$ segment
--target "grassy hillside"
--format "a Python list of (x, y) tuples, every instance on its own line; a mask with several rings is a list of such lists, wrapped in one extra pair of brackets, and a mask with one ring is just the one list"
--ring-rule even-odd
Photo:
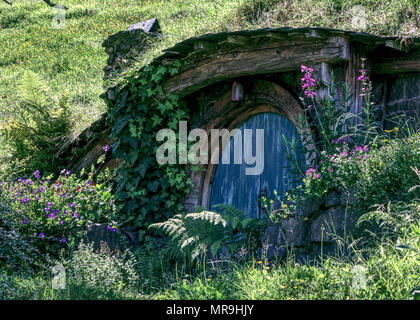
[(48, 83), (51, 95), (57, 99), (64, 93), (70, 97), (70, 109), (75, 126), (74, 133), (79, 132), (97, 118), (105, 109), (105, 105), (98, 96), (103, 92), (102, 68), (105, 66), (106, 56), (100, 43), (109, 35), (126, 28), (131, 24), (155, 17), (158, 18), (165, 38), (147, 53), (144, 63), (159, 54), (161, 50), (189, 37), (209, 32), (250, 28), (289, 26), (293, 27), (306, 26), (321, 26), (348, 29), (353, 29), (354, 5), (364, 5), (366, 17), (366, 27), (363, 31), (381, 34), (399, 34), (420, 35), (419, 23), (416, 17), (417, 0), (390, 1), (374, 0), (235, 0), (210, 0), (205, 2), (198, 0), (155, 0), (151, 1), (137, 0), (66, 0), (59, 1), (69, 8), (66, 14), (66, 25), (64, 29), (54, 29), (51, 24), (57, 12), (39, 0), (15, 0), (12, 6), (0, 1), (0, 120), (9, 118), (18, 97), (16, 88), (25, 70), (31, 70), (43, 77)]

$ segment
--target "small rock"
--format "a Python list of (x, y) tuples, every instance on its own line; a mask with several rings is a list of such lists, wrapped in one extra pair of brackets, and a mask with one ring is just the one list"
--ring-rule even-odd
[(104, 223), (102, 224), (93, 224), (89, 226), (86, 230), (83, 235), (83, 241), (86, 243), (93, 243), (95, 252), (99, 251), (101, 247), (101, 243), (105, 243), (110, 249), (112, 251), (118, 250), (119, 251), (123, 251), (129, 248), (134, 248), (137, 244), (137, 238), (135, 233), (130, 232), (122, 230), (117, 230), (115, 233), (108, 229), (108, 224)]
[(115, 95), (113, 90), (108, 90), (107, 93), (108, 99), (111, 100), (115, 100)]
[(356, 221), (356, 218), (352, 212), (342, 207), (334, 207), (321, 214), (315, 219), (313, 221), (311, 227), (311, 242), (332, 242), (333, 240), (332, 234), (335, 234), (341, 237), (343, 236), (345, 232), (349, 232), (353, 228)]
[(262, 240), (263, 244), (266, 243), (276, 243), (279, 235), (279, 232), (280, 224), (276, 223), (273, 223), (270, 219), (265, 230)]
[(325, 203), (325, 207), (329, 208), (332, 207), (338, 206), (340, 203), (341, 198), (339, 193), (335, 191), (331, 192), (327, 195)]
[(283, 220), (278, 224), (280, 224), (279, 235), (277, 243), (286, 245), (290, 247), (299, 247), (304, 245), (305, 241), (305, 228), (303, 219), (291, 217)]
[(320, 198), (313, 198), (315, 199), (310, 199), (306, 200), (303, 204), (299, 205), (296, 210), (295, 215), (300, 218), (305, 218), (310, 216), (320, 208), (324, 201)]
[(356, 199), (355, 195), (353, 191), (344, 191), (341, 196), (340, 202), (342, 206), (350, 205), (350, 206), (355, 204), (356, 203)]
[(263, 248), (259, 248), (257, 251), (257, 259), (259, 260), (266, 259), (264, 258), (271, 260), (279, 260), (286, 256), (286, 249), (281, 247), (279, 247), (273, 244), (268, 244), (267, 246), (263, 246)]
[(161, 30), (158, 20), (155, 18), (148, 20), (131, 25), (128, 29), (128, 31), (139, 29), (143, 30), (145, 32), (149, 32), (153, 33), (156, 32), (160, 32)]

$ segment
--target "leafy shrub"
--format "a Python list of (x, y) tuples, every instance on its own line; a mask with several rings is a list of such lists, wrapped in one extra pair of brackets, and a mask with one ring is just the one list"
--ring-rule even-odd
[(0, 269), (4, 272), (13, 272), (18, 274), (25, 273), (30, 273), (34, 264), (35, 264), (36, 256), (38, 252), (29, 241), (22, 236), (19, 232), (15, 230), (12, 223), (5, 219), (6, 212), (11, 210), (0, 203)]
[[(326, 84), (328, 88), (328, 96), (323, 99), (317, 99), (315, 90), (316, 82), (312, 75), (313, 69), (302, 66), (304, 76), (301, 80), (304, 92), (305, 112), (299, 117), (299, 124), (304, 136), (304, 146), (305, 152), (311, 160), (311, 167), (307, 168), (294, 167), (295, 171), (301, 174), (304, 183), (286, 194), (287, 201), (283, 201), (281, 211), (271, 217), (279, 216), (286, 217), (292, 214), (298, 203), (312, 198), (323, 197), (332, 191), (347, 192), (353, 192), (360, 209), (364, 212), (372, 205), (407, 196), (407, 191), (416, 181), (416, 176), (409, 166), (420, 167), (420, 135), (413, 130), (408, 120), (404, 122), (403, 118), (393, 119), (401, 125), (388, 130), (382, 130), (376, 114), (377, 108), (373, 102), (371, 91), (372, 86), (363, 61), (358, 79), (361, 83), (362, 96), (364, 102), (362, 110), (359, 114), (352, 113), (349, 103), (348, 85), (344, 84), (344, 105), (338, 106), (335, 98), (334, 75), (331, 76), (330, 83)], [(293, 154), (289, 152), (289, 158), (293, 159)], [(300, 163), (295, 160), (290, 163)]]
[(350, 150), (343, 148), (338, 154), (322, 154), (319, 166), (307, 170), (303, 185), (298, 191), (303, 199), (314, 197), (322, 197), (335, 190), (341, 191), (352, 190), (360, 208), (367, 211), (370, 206), (379, 203), (385, 203), (392, 200), (411, 199), (415, 195), (406, 192), (418, 181), (416, 175), (409, 167), (420, 167), (420, 134), (409, 138), (393, 140), (381, 147), (371, 150), (366, 146), (360, 146)]
[[(12, 223), (12, 227), (29, 240), (43, 254), (47, 253), (56, 254), (63, 249), (73, 248), (81, 238), (86, 226), (94, 222), (111, 222), (114, 212), (114, 201), (108, 181), (110, 177), (109, 170), (106, 170), (97, 177), (96, 184), (93, 180), (94, 172), (92, 171), (84, 180), (64, 169), (55, 183), (48, 177), (42, 178), (38, 170), (33, 173), (33, 179), (29, 178), (0, 182), (0, 200), (12, 209), (2, 214)], [(110, 229), (115, 228), (114, 224), (110, 224)]]
[(135, 269), (137, 261), (133, 255), (128, 251), (119, 254), (110, 252), (109, 248), (103, 247), (99, 253), (94, 253), (92, 245), (86, 245), (81, 243), (71, 258), (61, 261), (63, 269), (66, 283), (64, 288), (60, 289), (54, 289), (52, 283), (54, 274), (51, 267), (57, 265), (57, 261), (50, 260), (47, 268), (38, 272), (30, 277), (25, 277), (16, 274), (10, 275), (4, 273), (2, 269), (0, 272), (0, 300), (4, 299), (43, 300), (59, 300), (63, 299), (78, 300), (133, 299), (139, 297), (138, 288), (138, 276)]
[(13, 159), (26, 160), (27, 164), (27, 170), (31, 170), (37, 168), (43, 171), (53, 170), (60, 167), (62, 162), (61, 158), (57, 156), (60, 146), (64, 142), (72, 127), (71, 118), (68, 108), (68, 99), (64, 94), (55, 102), (48, 94), (49, 90), (46, 83), (38, 75), (31, 71), (25, 71), (19, 89), (20, 101), (16, 104), (9, 104), (8, 106), (16, 106), (11, 110), (0, 110), (9, 116), (0, 123), (0, 134), (6, 142)]
[[(384, 239), (396, 242), (405, 242), (409, 237), (416, 241), (420, 241), (420, 195), (417, 191), (419, 185), (416, 185), (408, 190), (408, 193), (413, 193), (413, 199), (409, 201), (388, 202), (386, 205), (384, 204), (374, 206), (374, 210), (367, 212), (360, 217), (357, 224), (364, 234), (368, 234), (365, 241), (366, 244), (374, 245), (383, 242)], [(411, 169), (415, 172), (418, 178), (417, 181), (420, 182), (420, 171), (412, 167)], [(399, 248), (403, 248), (401, 244)]]
[(186, 173), (186, 166), (181, 164), (161, 165), (156, 160), (156, 151), (160, 144), (156, 140), (156, 134), (161, 129), (167, 128), (177, 130), (179, 121), (188, 119), (188, 111), (185, 105), (179, 101), (178, 97), (173, 95), (163, 98), (162, 83), (170, 75), (175, 75), (182, 64), (178, 60), (172, 66), (149, 65), (140, 71), (125, 78), (113, 89), (115, 93), (115, 101), (107, 101), (110, 111), (110, 117), (113, 128), (111, 134), (115, 141), (112, 145), (113, 158), (120, 158), (124, 160), (116, 178), (117, 186), (115, 195), (118, 202), (118, 219), (121, 224), (128, 225), (139, 231), (139, 241), (148, 240), (145, 231), (149, 224), (166, 219), (184, 210), (182, 202), (191, 186), (191, 182)]
[(137, 288), (139, 278), (136, 272), (137, 261), (134, 255), (128, 250), (118, 254), (112, 253), (106, 245), (102, 246), (99, 253), (94, 253), (92, 244), (85, 244), (81, 242), (78, 248), (73, 254), (72, 258), (62, 263), (66, 271), (66, 279), (74, 285), (78, 285), (84, 288), (101, 292), (105, 294), (116, 293), (120, 293), (126, 291), (133, 291)]
[(164, 222), (151, 224), (150, 228), (158, 228), (168, 234), (175, 243), (178, 250), (185, 255), (188, 255), (192, 261), (207, 255), (209, 253), (215, 256), (222, 247), (227, 248), (230, 254), (235, 253), (240, 247), (244, 247), (251, 251), (255, 251), (261, 244), (262, 229), (266, 224), (266, 219), (258, 219), (246, 218), (243, 212), (228, 205), (221, 205), (220, 207), (222, 214), (216, 212), (204, 211), (198, 213), (178, 214)]

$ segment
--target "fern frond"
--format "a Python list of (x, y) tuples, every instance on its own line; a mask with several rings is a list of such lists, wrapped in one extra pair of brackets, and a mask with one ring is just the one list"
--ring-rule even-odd
[(190, 218), (194, 220), (198, 220), (199, 219), (207, 221), (214, 225), (220, 224), (221, 222), (224, 228), (227, 224), (227, 221), (218, 213), (210, 211), (201, 211), (203, 212), (195, 213), (190, 213), (186, 215), (186, 218)]
[(49, 105), (48, 88), (46, 84), (42, 78), (35, 73), (29, 70), (26, 70), (23, 75), (19, 88), (19, 93), (22, 99), (25, 103), (29, 104), (34, 107), (37, 107), (38, 111), (48, 114), (47, 107)]
[(198, 237), (196, 236), (192, 237), (189, 237), (182, 242), (180, 246), (181, 250), (184, 249), (184, 248), (192, 243), (196, 242), (198, 239)]

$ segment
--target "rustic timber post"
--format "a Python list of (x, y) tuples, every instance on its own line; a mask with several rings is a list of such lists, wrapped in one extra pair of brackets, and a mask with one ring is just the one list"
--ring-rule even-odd
[[(351, 113), (358, 114), (362, 112), (363, 101), (363, 97), (360, 96), (361, 92), (361, 82), (356, 79), (360, 75), (359, 71), (361, 66), (362, 58), (365, 58), (365, 51), (361, 45), (357, 44), (352, 44), (349, 49), (349, 58), (347, 66), (346, 78), (346, 82), (349, 86), (349, 94), (353, 96), (350, 101), (351, 106)], [(368, 70), (368, 74), (370, 74), (370, 70)], [(355, 122), (359, 123), (359, 119)]]

